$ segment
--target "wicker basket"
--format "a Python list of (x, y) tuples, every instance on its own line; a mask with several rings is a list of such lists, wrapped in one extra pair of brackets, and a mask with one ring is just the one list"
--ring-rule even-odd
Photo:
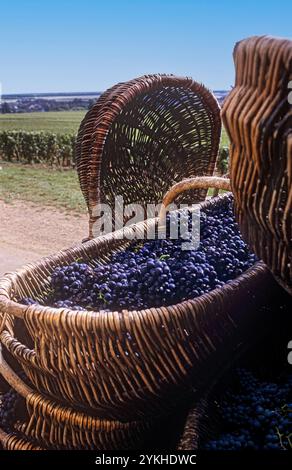
[(252, 37), (237, 44), (234, 51), (236, 74), (235, 86), (224, 102), (222, 117), (231, 142), (230, 150), (231, 160), (231, 180), (234, 196), (237, 216), (242, 234), (258, 256), (267, 264), (276, 278), (288, 291), (292, 294), (292, 106), (292, 97), (288, 101), (292, 80), (292, 41), (277, 39), (270, 37)]
[[(161, 202), (163, 195), (174, 183), (191, 176), (212, 175), (215, 167), (218, 150), (221, 128), (219, 106), (214, 96), (202, 85), (189, 78), (166, 75), (147, 75), (115, 86), (104, 93), (82, 121), (78, 134), (76, 150), (76, 160), (81, 188), (88, 206), (90, 218), (89, 227), (89, 239), (94, 235), (93, 225), (96, 220), (95, 208), (98, 203), (106, 203), (113, 207), (115, 195), (122, 195), (125, 204), (136, 203), (144, 205), (148, 203), (156, 204)], [(183, 196), (186, 201), (198, 202), (204, 200), (207, 191), (202, 189)]]
[(11, 368), (0, 354), (2, 374), (16, 391), (25, 398), (27, 410), (27, 419), (23, 422), (16, 422), (12, 434), (7, 434), (0, 430), (0, 441), (5, 448), (12, 449), (16, 447), (26, 449), (28, 445), (41, 449), (62, 449), (122, 450), (139, 448), (146, 438), (150, 428), (151, 422), (146, 421), (132, 422), (125, 422), (102, 420), (95, 416), (86, 414), (53, 401), (44, 395), (37, 393), (20, 378)]
[[(14, 274), (7, 275), (0, 283), (0, 310), (4, 325), (0, 337), (1, 342), (6, 349), (20, 364), (37, 391), (86, 413), (97, 413), (100, 418), (124, 421), (138, 421), (142, 418), (166, 414), (187, 396), (191, 387), (196, 390), (199, 397), (212, 378), (248, 340), (257, 323), (265, 322), (265, 310), (260, 308), (266, 305), (275, 294), (275, 282), (267, 269), (262, 263), (258, 263), (235, 280), (198, 298), (167, 307), (153, 308), (141, 311), (127, 311), (102, 313), (50, 308), (36, 305), (28, 307), (17, 303), (16, 299), (27, 295), (42, 301), (48, 291), (50, 275), (56, 266), (68, 264), (78, 258), (90, 263), (107, 261), (111, 252), (125, 247), (129, 243), (116, 232), (61, 252), (30, 265)], [(20, 319), (32, 346), (19, 342), (14, 333), (14, 318)], [(155, 219), (127, 228), (126, 236), (134, 233), (142, 235), (146, 227), (155, 223)], [(202, 207), (218, 203), (227, 196), (223, 195), (202, 203)], [(208, 177), (204, 187), (212, 185)], [(203, 184), (199, 178), (199, 188)], [(198, 180), (192, 186), (197, 187)], [(0, 373), (4, 367), (0, 365)]]
[(47, 450), (27, 439), (16, 435), (16, 434), (12, 433), (8, 433), (0, 429), (0, 445), (1, 443), (0, 452), (2, 449), (7, 450), (23, 450), (36, 451)]
[[(279, 286), (277, 294), (267, 308), (264, 327), (255, 334), (253, 342), (251, 341), (246, 352), (234, 359), (234, 363), (227, 368), (221, 376), (219, 380), (214, 379), (214, 386), (209, 389), (199, 402), (195, 401), (189, 408), (184, 427), (179, 440), (179, 450), (201, 450), (207, 441), (218, 438), (218, 433), (223, 433), (224, 421), (218, 407), (218, 406), (233, 382), (236, 369), (241, 368), (252, 371), (254, 376), (269, 382), (273, 382), (280, 377), (285, 378), (289, 372), (289, 366), (287, 362), (287, 357), (286, 346), (291, 338), (292, 324), (292, 318), (291, 314), (292, 304), (292, 297), (283, 289)], [(279, 313), (281, 313), (281, 320), (279, 321)]]

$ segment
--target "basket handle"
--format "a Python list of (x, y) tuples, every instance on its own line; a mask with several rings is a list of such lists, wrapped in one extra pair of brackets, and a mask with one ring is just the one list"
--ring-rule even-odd
[(159, 220), (162, 221), (165, 216), (166, 212), (166, 208), (172, 203), (177, 196), (184, 192), (188, 190), (195, 189), (207, 189), (211, 187), (213, 188), (226, 190), (229, 191), (231, 190), (230, 182), (229, 178), (218, 177), (214, 176), (204, 176), (200, 177), (189, 178), (184, 180), (173, 185), (168, 192), (164, 195), (159, 215)]
[(10, 386), (15, 390), (22, 396), (25, 398), (30, 394), (34, 391), (19, 377), (7, 363), (3, 357), (2, 348), (1, 344), (0, 343), (0, 373)]

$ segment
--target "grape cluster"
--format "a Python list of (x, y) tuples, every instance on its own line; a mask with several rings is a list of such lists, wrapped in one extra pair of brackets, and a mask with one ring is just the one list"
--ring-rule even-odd
[(22, 299), (21, 298), (21, 303), (28, 306), (33, 305), (37, 305), (40, 303), (30, 297), (26, 297)]
[(263, 382), (255, 378), (251, 372), (244, 369), (238, 369), (235, 376), (235, 380), (229, 391), (224, 391), (224, 398), (217, 401), (217, 407), (224, 429), (222, 434), (215, 439), (205, 443), (203, 447), (207, 450), (230, 450), (251, 449), (259, 450), (278, 449), (292, 449), (292, 375), (287, 377), (285, 381), (281, 381), (277, 383)]
[[(172, 224), (176, 222), (173, 215), (169, 216), (167, 222), (168, 238), (142, 242), (134, 241), (123, 251), (113, 254), (109, 262), (92, 267), (83, 262), (75, 262), (67, 266), (56, 268), (52, 275), (51, 285), (53, 293), (50, 302), (51, 306), (75, 309), (111, 310), (116, 309), (139, 309), (168, 305), (199, 296), (221, 286), (239, 275), (255, 263), (256, 259), (241, 238), (233, 213), (233, 197), (227, 197), (201, 212), (200, 227), (200, 244), (198, 249), (183, 250), (182, 245), (186, 240), (181, 237), (173, 240), (169, 236)], [(192, 220), (188, 212), (184, 213), (190, 228)], [(26, 303), (32, 302), (30, 298)]]
[(16, 411), (18, 400), (21, 398), (15, 390), (11, 388), (7, 393), (3, 394), (0, 398), (0, 427), (6, 431), (6, 432), (10, 430), (16, 418)]

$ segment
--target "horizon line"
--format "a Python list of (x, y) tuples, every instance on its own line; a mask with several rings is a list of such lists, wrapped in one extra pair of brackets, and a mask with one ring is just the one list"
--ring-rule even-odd
[[(4, 93), (1, 95), (2, 97), (19, 96), (24, 96), (28, 95), (30, 96), (39, 95), (37, 96), (44, 95), (50, 96), (57, 95), (55, 96), (68, 95), (92, 95), (92, 96), (101, 94), (105, 92), (107, 90), (102, 90), (104, 91), (78, 91), (66, 92), (62, 91), (56, 92), (22, 92)], [(214, 89), (210, 91), (217, 92), (226, 92), (229, 90), (227, 89), (217, 88), (219, 89)]]

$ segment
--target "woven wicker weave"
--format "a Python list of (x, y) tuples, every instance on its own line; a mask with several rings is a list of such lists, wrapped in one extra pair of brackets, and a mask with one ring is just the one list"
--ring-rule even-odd
[[(0, 430), (0, 440), (4, 447), (12, 449), (17, 445), (20, 449), (26, 449), (31, 445), (38, 448), (61, 449), (72, 449), (117, 450), (138, 448), (146, 437), (151, 424), (145, 421), (125, 423), (117, 421), (102, 420), (97, 418), (64, 406), (49, 399), (45, 396), (35, 392), (31, 387), (24, 383), (20, 377), (16, 375), (0, 354), (2, 374), (16, 391), (25, 398), (28, 418), (24, 423), (17, 422), (14, 427), (13, 433), (7, 434)], [(17, 431), (18, 437), (13, 434)]]
[(265, 37), (252, 37), (237, 44), (234, 51), (236, 74), (235, 86), (224, 102), (222, 117), (231, 142), (230, 152), (231, 158), (230, 176), (235, 200), (237, 216), (242, 234), (258, 256), (268, 265), (276, 279), (292, 294), (292, 97), (288, 100), (292, 82), (292, 41)]
[[(121, 249), (129, 242), (119, 239), (119, 233), (114, 233), (62, 252), (31, 265), (14, 274), (5, 277), (0, 284), (0, 310), (6, 319), (6, 326), (0, 336), (1, 343), (19, 362), (38, 391), (86, 412), (91, 409), (102, 418), (125, 420), (139, 420), (143, 417), (165, 413), (183, 399), (184, 393), (188, 393), (192, 377), (196, 377), (198, 395), (215, 371), (226, 364), (239, 346), (243, 344), (249, 335), (248, 329), (265, 314), (259, 309), (255, 317), (254, 309), (265, 304), (273, 294), (275, 286), (266, 268), (260, 262), (238, 278), (224, 286), (198, 298), (167, 307), (153, 308), (141, 311), (129, 311), (100, 313), (57, 309), (35, 305), (28, 307), (19, 304), (12, 300), (28, 295), (42, 301), (49, 288), (49, 277), (55, 266), (67, 264), (77, 259), (82, 259), (92, 264), (94, 260), (107, 261), (112, 250)], [(22, 319), (34, 346), (29, 348), (14, 337), (12, 317)], [(145, 222), (128, 228), (129, 233), (144, 234)], [(202, 203), (209, 206), (224, 200), (224, 195)], [(148, 227), (155, 220), (146, 222)]]
[[(115, 86), (104, 93), (85, 117), (80, 127), (77, 140), (76, 153), (77, 168), (82, 191), (88, 206), (90, 217), (90, 239), (93, 235), (93, 225), (96, 219), (94, 209), (98, 203), (108, 203), (113, 208), (115, 195), (123, 195), (124, 203), (155, 204), (160, 202), (165, 192), (175, 183), (186, 177), (213, 174), (218, 151), (221, 127), (221, 123), (218, 103), (212, 94), (203, 86), (188, 78), (165, 75), (147, 75)], [(184, 196), (185, 200), (196, 202), (204, 200), (207, 191), (201, 190)]]
[(0, 429), (0, 442), (4, 450), (23, 450), (36, 451), (45, 450), (45, 449), (35, 444), (29, 440), (21, 437), (19, 437), (12, 433), (7, 433)]

